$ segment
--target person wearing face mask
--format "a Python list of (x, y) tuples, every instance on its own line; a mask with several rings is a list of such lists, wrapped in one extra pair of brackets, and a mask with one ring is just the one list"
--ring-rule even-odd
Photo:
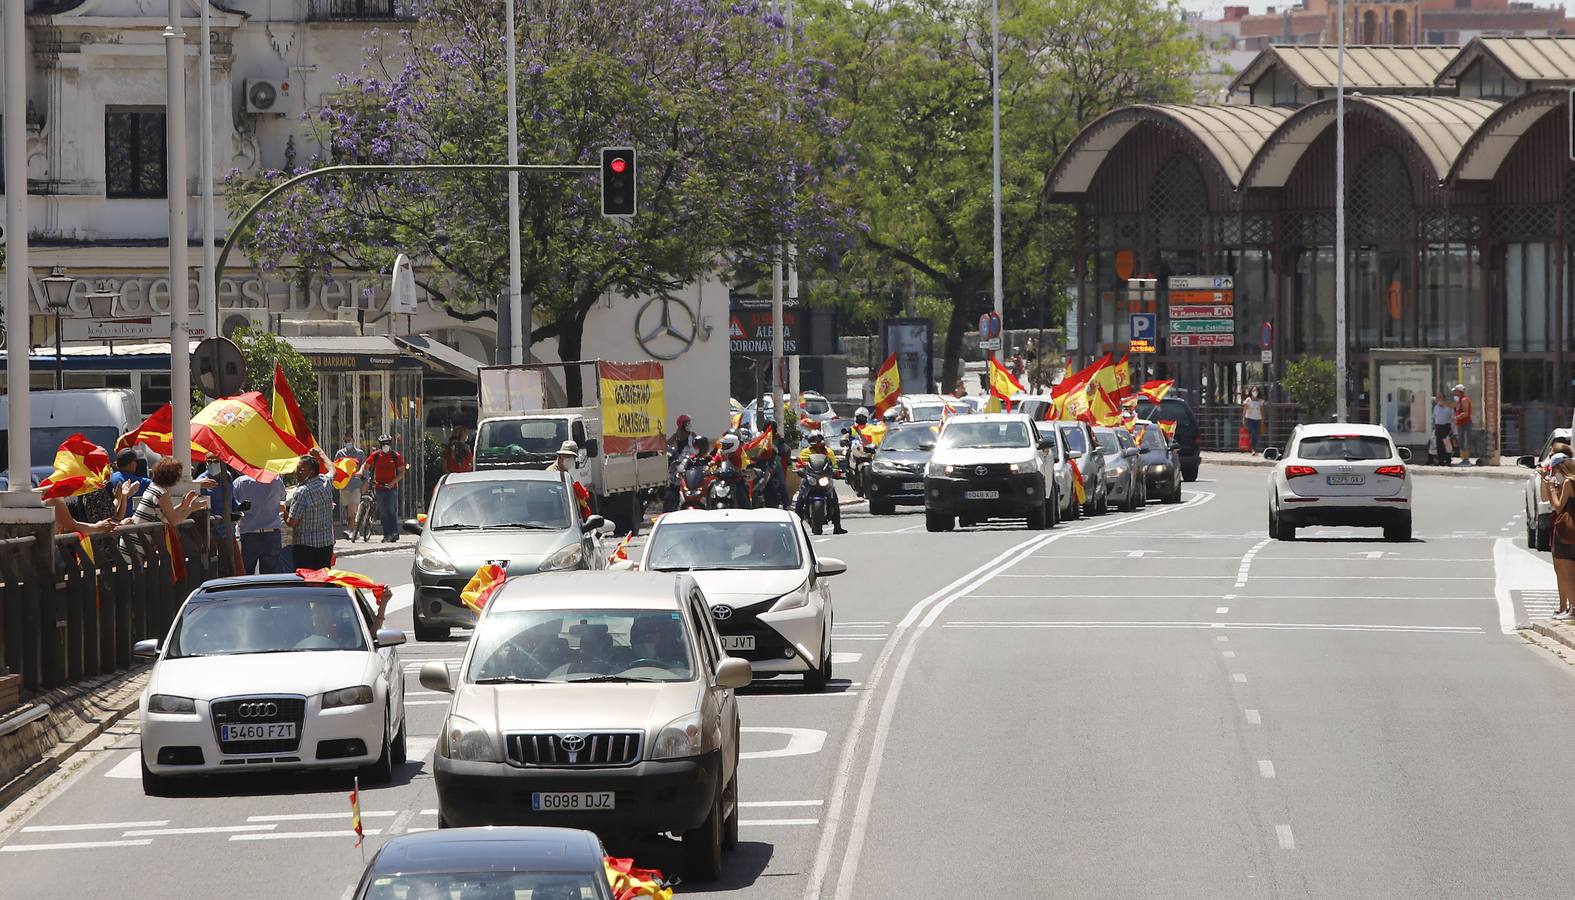
[(236, 544), (232, 512), (234, 504), (233, 479), (218, 455), (210, 452), (206, 457), (204, 466), (195, 473), (195, 482), (203, 496), (209, 499), (209, 520), (211, 537), (216, 555), (227, 560), (231, 571), (239, 571), (241, 560)]
[(355, 532), (358, 525), (358, 516), (363, 485), (363, 480), (359, 473), (359, 469), (366, 459), (367, 453), (356, 445), (353, 431), (347, 429), (342, 445), (335, 453), (334, 460), (353, 459), (358, 472), (351, 477), (346, 485), (340, 492), (340, 505), (347, 530), (345, 536), (348, 540)]
[(397, 516), (398, 504), (398, 485), (404, 475), (406, 467), (401, 454), (393, 448), (393, 437), (386, 433), (378, 437), (378, 448), (368, 455), (358, 474), (370, 480), (375, 497), (383, 531), (383, 542), (392, 543), (398, 541), (399, 525)]
[(299, 485), (288, 498), (285, 520), (293, 532), (292, 563), (296, 568), (318, 569), (331, 566), (335, 539), (333, 524), (333, 495), (330, 474), (324, 475), (325, 464), (317, 457), (309, 454), (301, 456), (295, 475)]

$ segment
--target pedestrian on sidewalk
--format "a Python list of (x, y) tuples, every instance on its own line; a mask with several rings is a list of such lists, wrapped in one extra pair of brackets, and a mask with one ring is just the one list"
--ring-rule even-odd
[(355, 474), (351, 475), (345, 486), (340, 492), (341, 517), (346, 525), (346, 540), (351, 539), (358, 526), (359, 510), (363, 484), (360, 468), (367, 457), (366, 451), (356, 445), (353, 429), (347, 429), (341, 446), (334, 455), (335, 462), (345, 459), (353, 459), (356, 469)]
[(1242, 423), (1249, 433), (1251, 455), (1256, 456), (1258, 452), (1264, 419), (1264, 402), (1261, 389), (1253, 386), (1242, 406)]
[(1455, 384), (1453, 391), (1454, 401), (1453, 420), (1460, 457), (1463, 464), (1470, 465), (1470, 440), (1472, 428), (1472, 404), (1464, 384)]
[(324, 467), (317, 457), (307, 454), (300, 458), (296, 472), (300, 485), (290, 494), (285, 519), (293, 531), (292, 554), (292, 565), (297, 568), (317, 569), (329, 567), (332, 563), (335, 539), (333, 524), (333, 495), (330, 475), (323, 475)]
[(265, 482), (244, 473), (233, 480), (233, 491), (240, 517), (236, 525), (242, 556), (242, 574), (278, 574), (287, 571), (282, 556), (282, 532), (283, 524), (281, 510), (286, 498), (286, 487), (282, 477), (275, 477)]
[(378, 437), (378, 449), (368, 455), (359, 472), (362, 477), (370, 479), (382, 527), (384, 544), (397, 542), (400, 528), (398, 518), (398, 486), (405, 474), (406, 466), (401, 454), (393, 448), (393, 437), (386, 433)]
[(1435, 398), (1432, 417), (1434, 437), (1436, 448), (1430, 458), (1430, 463), (1438, 465), (1449, 465), (1450, 455), (1448, 444), (1454, 421), (1454, 408), (1445, 394), (1439, 393)]
[(1553, 618), (1565, 620), (1575, 617), (1575, 461), (1562, 452), (1550, 456), (1542, 473), (1541, 495), (1552, 507), (1553, 518), (1551, 531), (1552, 555), (1559, 596), (1559, 607)]

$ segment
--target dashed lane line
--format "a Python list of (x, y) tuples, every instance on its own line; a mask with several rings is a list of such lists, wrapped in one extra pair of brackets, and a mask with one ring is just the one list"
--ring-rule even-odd
[(1285, 850), (1292, 850), (1296, 849), (1294, 837), (1290, 824), (1281, 824), (1275, 826), (1279, 847)]
[(20, 833), (46, 833), (69, 832), (96, 830), (123, 830), (133, 828), (151, 828), (168, 826), (169, 820), (153, 820), (149, 821), (109, 823), (89, 823), (75, 824), (26, 826), (20, 829)]
[(0, 847), (0, 853), (11, 852), (21, 852), (111, 848), (120, 847), (134, 847), (149, 846), (152, 842), (151, 838), (143, 839), (117, 840), (36, 844), (8, 844)]
[(1258, 760), (1258, 768), (1260, 777), (1264, 779), (1276, 779), (1276, 771), (1272, 760)]
[(1248, 581), (1252, 562), (1255, 556), (1270, 543), (1270, 538), (1264, 538), (1247, 551), (1242, 558), (1237, 574), (1235, 587), (1240, 588), (1246, 586)]
[(1244, 709), (1244, 715), (1245, 719), (1248, 724), (1257, 725), (1262, 725), (1262, 719), (1260, 711), (1256, 709)]
[[(357, 833), (353, 830), (341, 830), (306, 832), (291, 832), (248, 834), (234, 834), (229, 837), (229, 841), (247, 841), (334, 838), (355, 838)], [(376, 836), (382, 834), (381, 829), (364, 829), (363, 834), (367, 836)]]
[(1122, 629), (1173, 629), (1177, 630), (1200, 629), (1316, 631), (1348, 631), (1386, 633), (1452, 634), (1477, 635), (1486, 633), (1480, 626), (1447, 626), (1396, 624), (1244, 622), (1192, 621), (960, 621), (945, 623), (945, 628), (998, 628), (1059, 629), (1101, 628)]

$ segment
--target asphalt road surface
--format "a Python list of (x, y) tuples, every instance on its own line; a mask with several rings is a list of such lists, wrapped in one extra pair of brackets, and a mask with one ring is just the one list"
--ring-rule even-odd
[[(1384, 544), (1375, 530), (1305, 529), (1296, 543), (1267, 542), (1264, 472), (1220, 467), (1186, 489), (1184, 503), (1064, 524), (1047, 533), (993, 526), (929, 535), (916, 512), (872, 519), (856, 506), (845, 516), (852, 534), (822, 539), (821, 552), (846, 559), (850, 571), (835, 582), (835, 690), (814, 696), (783, 679), (741, 691), (745, 758), (741, 768), (742, 839), (720, 884), (682, 887), (680, 894), (791, 900), (898, 897), (1569, 897), (1575, 890), (1561, 855), (1575, 819), (1575, 794), (1563, 772), (1575, 735), (1575, 670), (1513, 634), (1513, 626), (1547, 605), (1544, 563), (1523, 550), (1519, 483), (1467, 478), (1418, 478), (1416, 541)], [(348, 775), (256, 776), (216, 781), (180, 798), (146, 798), (139, 787), (134, 716), (94, 746), (68, 774), (0, 813), (0, 898), (343, 898), (363, 866), (349, 831)], [(460, 657), (465, 632), (448, 642), (406, 645), (411, 759), (390, 787), (362, 787), (368, 852), (390, 835), (437, 825), (428, 759), (447, 699), (420, 689), (413, 674), (424, 660)], [(409, 627), (409, 551), (356, 558), (350, 566), (396, 586), (394, 626)], [(647, 865), (677, 868), (675, 847), (656, 841), (613, 847)]]

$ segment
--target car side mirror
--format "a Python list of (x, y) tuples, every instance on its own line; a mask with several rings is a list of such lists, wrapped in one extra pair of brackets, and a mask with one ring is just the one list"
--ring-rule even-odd
[(598, 514), (594, 514), (582, 521), (582, 530), (586, 532), (595, 532), (599, 533), (602, 527), (609, 524), (604, 517)]
[(843, 560), (830, 557), (823, 557), (818, 559), (815, 565), (815, 576), (820, 577), (830, 577), (843, 574), (847, 571), (847, 565)]
[(1530, 469), (1536, 469), (1536, 458), (1532, 455), (1523, 455), (1516, 458), (1516, 464), (1520, 467)]
[(440, 660), (425, 662), (419, 672), (419, 681), (422, 686), (427, 689), (444, 693), (453, 693), (447, 662)]
[(407, 639), (403, 630), (384, 628), (378, 630), (375, 636), (375, 644), (377, 648), (385, 648), (399, 646), (405, 644)]
[(1412, 453), (1408, 448), (1402, 447), (1398, 449), (1398, 457), (1403, 461), (1410, 461), (1412, 458)]
[(1038, 449), (1042, 451), (1053, 450), (1055, 446), (1055, 442), (1053, 438), (1047, 437), (1041, 437), (1039, 440), (1037, 445)]
[(1067, 459), (1074, 461), (1079, 460), (1083, 458), (1083, 452), (1075, 449), (1067, 451)]
[(594, 458), (598, 456), (599, 452), (599, 447), (596, 439), (589, 439), (586, 442), (582, 452), (585, 458)]
[(1270, 461), (1276, 461), (1280, 459), (1282, 455), (1280, 449), (1273, 447), (1268, 447), (1263, 450), (1262, 455), (1265, 460)]
[(402, 531), (406, 534), (419, 536), (422, 532), (422, 523), (414, 519), (408, 519), (403, 521), (402, 526)]
[(159, 639), (145, 639), (135, 643), (132, 651), (134, 658), (147, 659), (156, 659), (161, 651)]
[(742, 688), (748, 686), (753, 679), (752, 668), (748, 661), (740, 658), (729, 657), (719, 661), (716, 670), (716, 681), (718, 686), (725, 688)]
[(1123, 456), (1130, 459), (1139, 456), (1140, 452), (1135, 448), (1125, 448), (1123, 452)]

